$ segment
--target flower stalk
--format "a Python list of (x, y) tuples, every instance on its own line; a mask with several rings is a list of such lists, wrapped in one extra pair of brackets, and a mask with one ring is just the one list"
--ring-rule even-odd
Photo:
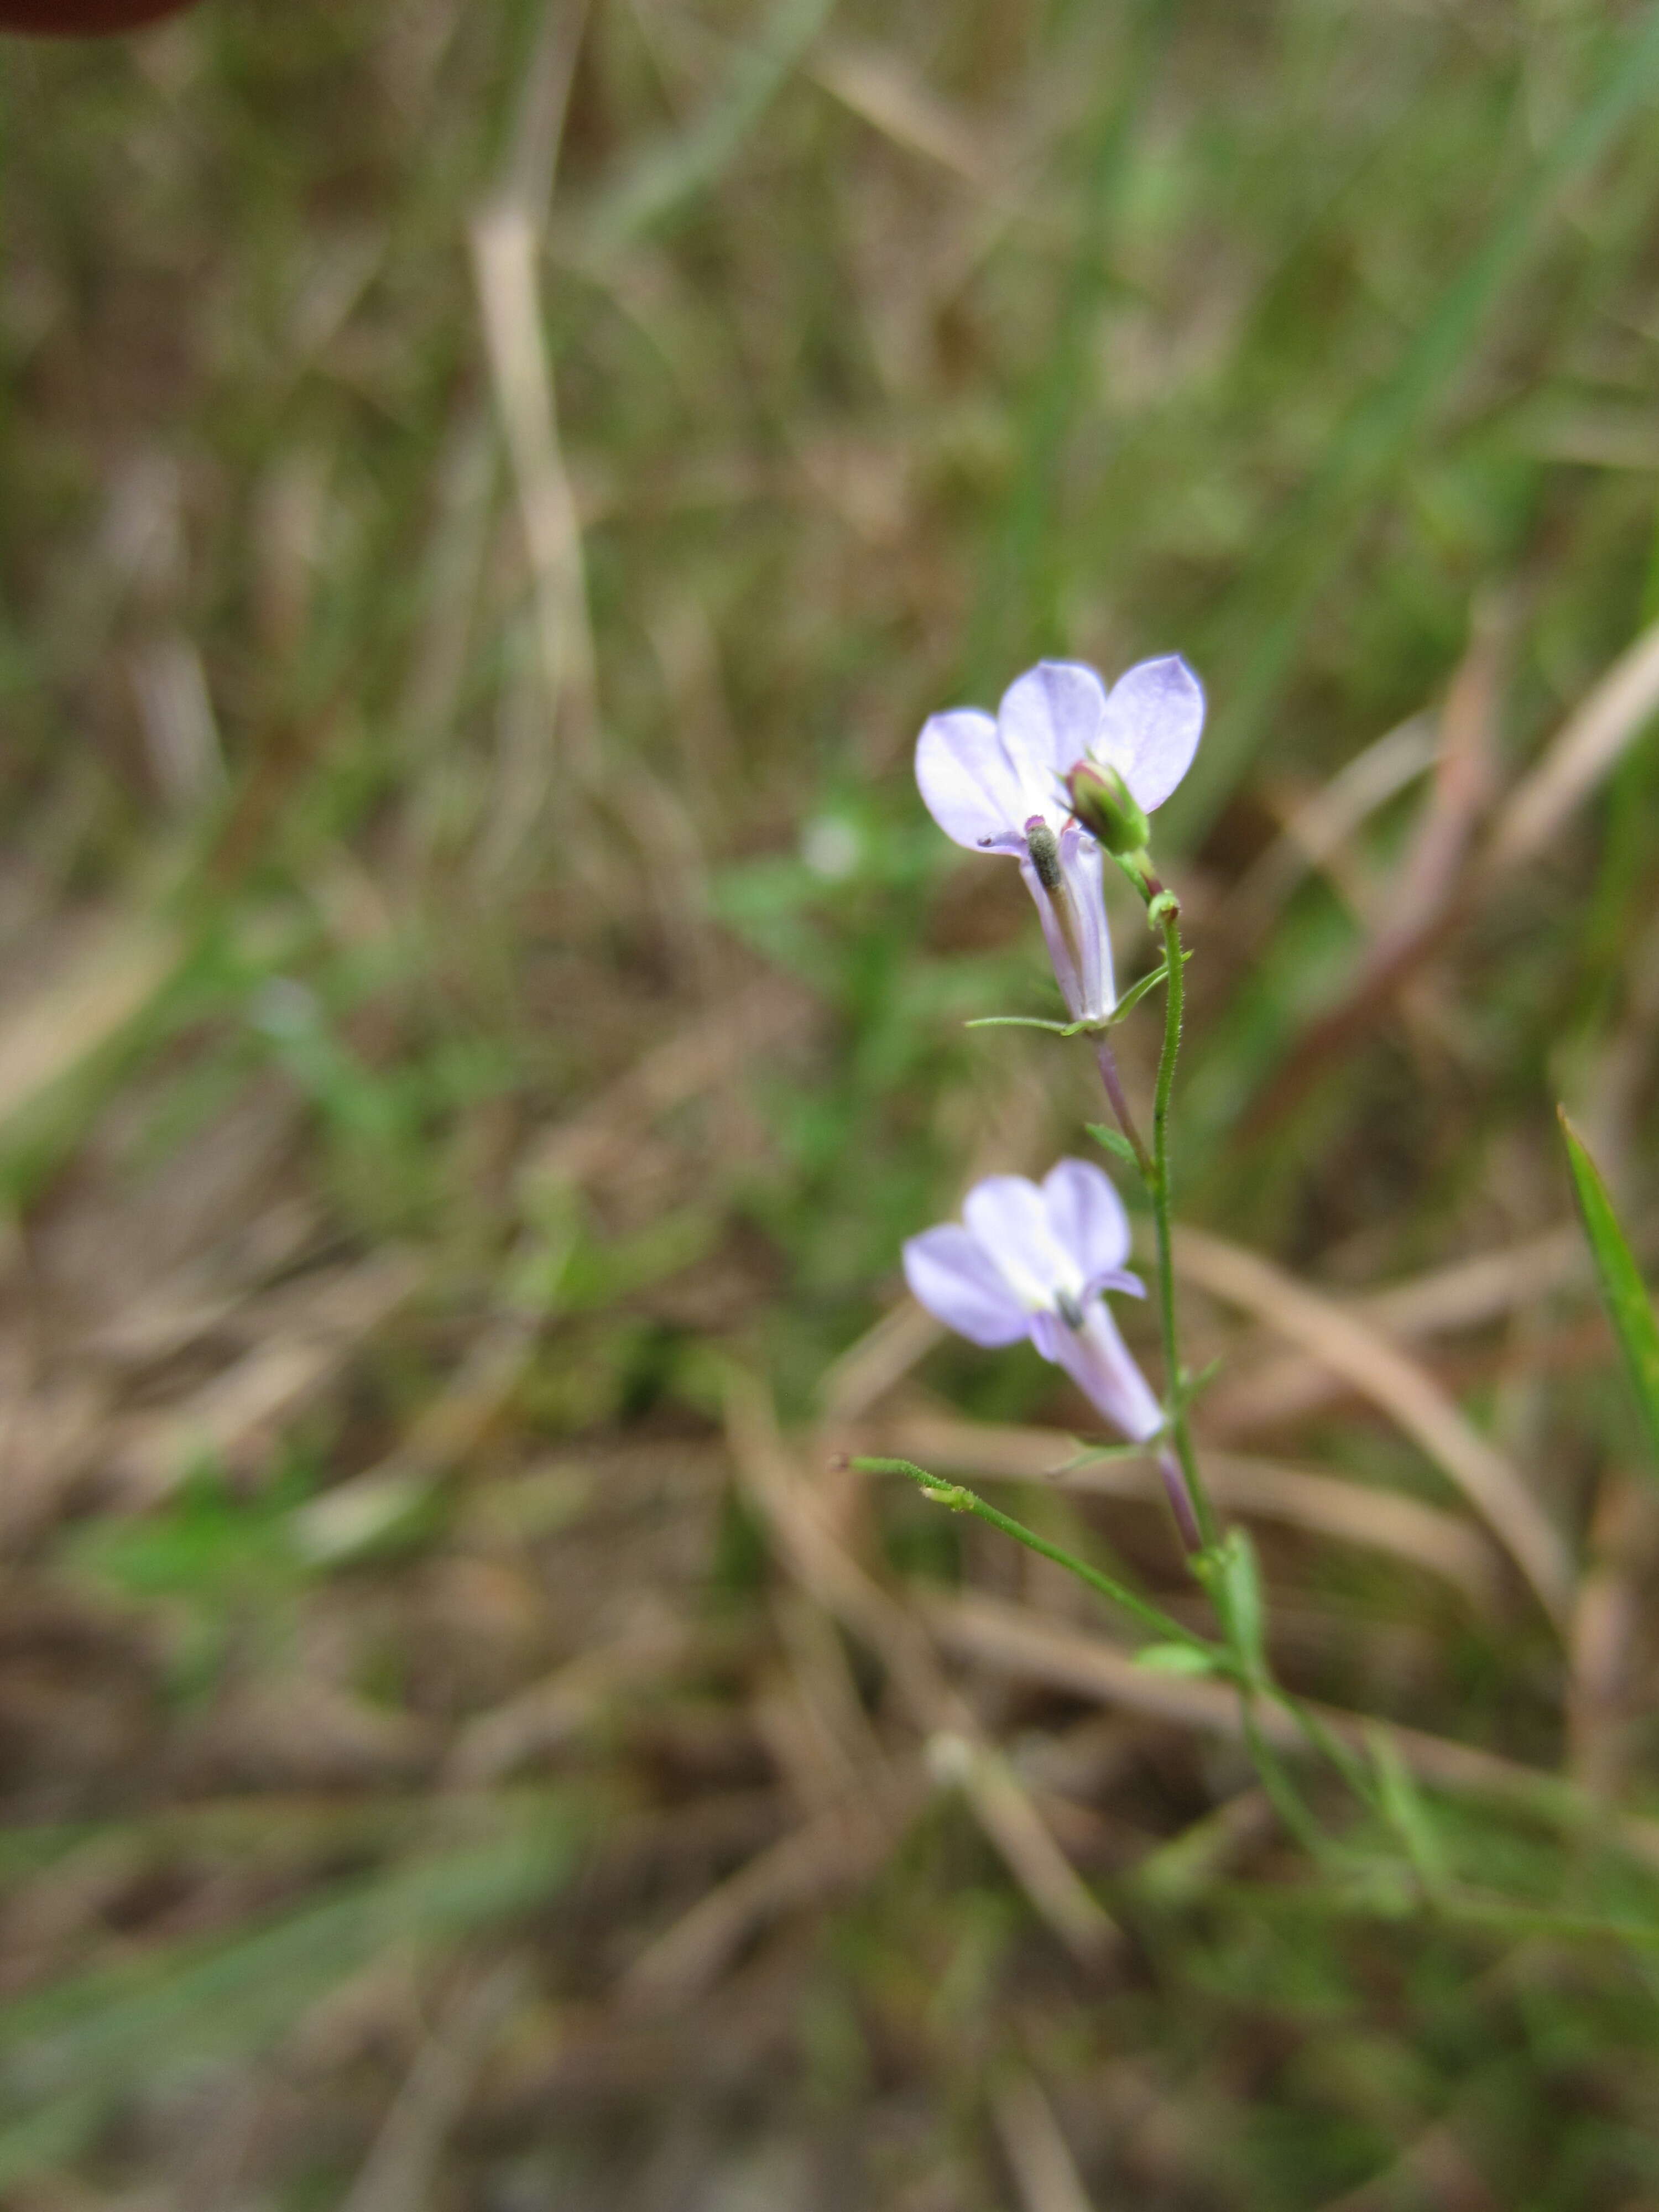
[(1105, 1092), (1119, 1125), (1133, 1153), (1144, 1183), (1151, 1188), (1156, 1172), (1155, 1163), (1142, 1138), (1125, 1091), (1109, 1039), (1103, 1033), (1096, 1038), (1096, 1057)]
[(1184, 962), (1179, 927), (1179, 901), (1161, 889), (1148, 907), (1160, 906), (1167, 966), (1164, 1030), (1154, 1095), (1152, 1171), (1147, 1186), (1153, 1212), (1158, 1254), (1158, 1300), (1171, 1438), (1204, 1547), (1212, 1547), (1217, 1540), (1216, 1520), (1200, 1474), (1188, 1416), (1188, 1376), (1181, 1358), (1172, 1253), (1172, 1177), (1170, 1148), (1170, 1108), (1184, 1018)]

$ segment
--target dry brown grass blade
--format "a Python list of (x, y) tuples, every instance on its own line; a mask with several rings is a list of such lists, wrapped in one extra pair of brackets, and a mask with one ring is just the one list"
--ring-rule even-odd
[[(231, 1249), (192, 1256), (88, 1330), (81, 1343), (92, 1358), (118, 1369), (139, 1369), (176, 1356), (217, 1330), (263, 1326), (271, 1301), (260, 1296), (262, 1287), (323, 1243), (321, 1211), (311, 1199), (284, 1195), (249, 1221), (239, 1224)], [(257, 1298), (257, 1322), (248, 1317)]]
[(413, 1296), (425, 1279), (425, 1264), (412, 1253), (390, 1249), (361, 1265), (319, 1279), (304, 1326), (262, 1341), (183, 1404), (140, 1423), (112, 1449), (104, 1468), (124, 1504), (140, 1506), (155, 1503), (203, 1461), (231, 1468), (245, 1462), (302, 1406), (323, 1389), (358, 1345)]
[(463, 2113), (476, 2077), (526, 1984), (522, 1964), (514, 1960), (472, 1979), (453, 1997), (421, 2051), (396, 2098), (365, 2163), (343, 2202), (341, 2212), (416, 2212), (429, 2200), (446, 2140)]
[(974, 185), (985, 182), (981, 137), (964, 117), (946, 105), (897, 52), (860, 42), (840, 40), (830, 46), (811, 62), (811, 76), (848, 109), (901, 148), (921, 155)]
[(626, 1161), (642, 1132), (656, 1118), (708, 1091), (724, 1091), (763, 1054), (804, 1029), (814, 1018), (811, 1002), (799, 988), (769, 976), (744, 988), (722, 1006), (700, 1017), (647, 1052), (574, 1119), (552, 1129), (531, 1146), (521, 1170), (523, 1178), (583, 1182)]
[(131, 655), (131, 673), (151, 775), (164, 799), (179, 813), (192, 811), (222, 791), (227, 779), (223, 750), (205, 672), (198, 647), (182, 631), (173, 630), (154, 639)]
[(1237, 961), (1261, 940), (1289, 896), (1308, 873), (1325, 867), (1370, 816), (1431, 766), (1437, 755), (1434, 722), (1427, 714), (1418, 714), (1375, 740), (1286, 816), (1282, 831), (1206, 921), (1215, 939)]
[(537, 633), (550, 713), (561, 730), (569, 763), (583, 779), (596, 772), (599, 755), (593, 715), (592, 659), (580, 524), (562, 455), (551, 375), (537, 301), (537, 234), (530, 212), (516, 201), (497, 199), (475, 216), (470, 234), (490, 367), (507, 439), (538, 609)]
[(441, 1778), (446, 1785), (460, 1789), (482, 1787), (501, 1780), (520, 1765), (558, 1747), (587, 1725), (605, 1703), (636, 1683), (656, 1683), (681, 1664), (693, 1638), (686, 1623), (665, 1613), (649, 1615), (611, 1641), (582, 1652), (546, 1677), (468, 1721), (457, 1737)]
[(617, 1988), (624, 2010), (635, 2014), (679, 2008), (690, 2004), (709, 1989), (759, 1928), (781, 1915), (856, 1887), (875, 1873), (928, 1795), (928, 1778), (920, 1759), (863, 1779), (858, 1790), (766, 1849), (704, 1895), (634, 1962)]
[(781, 1437), (769, 1395), (757, 1378), (733, 1370), (727, 1379), (725, 1424), (733, 1460), (790, 1571), (810, 1595), (879, 1655), (911, 1719), (927, 1740), (941, 1739), (953, 1753), (950, 1778), (959, 1783), (976, 1816), (1042, 1917), (1081, 1963), (1096, 1965), (1118, 1942), (1118, 1930), (1075, 1873), (1018, 1781), (986, 1741), (974, 1713), (942, 1670), (931, 1640), (913, 1609), (898, 1602), (848, 1553), (831, 1526), (822, 1492), (806, 1483)]
[[(1443, 831), (1431, 817), (1419, 852), (1433, 863), (1428, 899), (1416, 883), (1396, 927), (1374, 945), (1342, 1000), (1310, 1026), (1245, 1118), (1240, 1132), (1245, 1139), (1273, 1124), (1300, 1097), (1323, 1066), (1369, 1029), (1380, 1009), (1498, 882), (1535, 858), (1610, 772), (1659, 708), (1659, 623), (1647, 629), (1604, 675), (1562, 726), (1536, 767), (1509, 796), (1485, 842), (1467, 867), (1462, 865), (1479, 792), (1474, 774), (1460, 771), (1454, 787), (1441, 793), (1449, 820)], [(1471, 675), (1472, 697), (1491, 687), (1475, 684)]]
[(1593, 793), (1659, 708), (1659, 622), (1643, 631), (1570, 715), (1534, 768), (1509, 797), (1496, 822), (1481, 861), (1482, 882), (1516, 869), (1538, 855), (1577, 807)]
[(154, 997), (177, 964), (182, 948), (177, 933), (163, 925), (125, 916), (88, 927), (77, 949), (52, 979), (0, 1012), (0, 1126), (12, 1118), (118, 1036)]
[(1048, 2100), (1034, 2076), (1024, 2069), (1006, 2076), (993, 2090), (990, 2109), (1025, 2212), (1093, 2212), (1091, 2203)]
[(1565, 1543), (1508, 1458), (1480, 1433), (1433, 1377), (1371, 1325), (1258, 1256), (1206, 1232), (1183, 1228), (1176, 1234), (1176, 1271), (1188, 1282), (1258, 1316), (1337, 1373), (1393, 1419), (1455, 1484), (1509, 1551), (1556, 1625), (1565, 1629), (1572, 1601), (1574, 1571)]
[(997, 1747), (987, 1740), (964, 1701), (952, 1690), (951, 1698), (959, 1726), (947, 1725), (936, 1732), (927, 1745), (935, 1779), (959, 1788), (973, 1814), (1039, 1914), (1080, 1965), (1097, 1969), (1118, 1950), (1121, 1931), (1077, 1875), (1031, 1795)]
[[(1462, 1520), (1420, 1501), (1333, 1475), (1282, 1466), (1271, 1459), (1205, 1450), (1202, 1468), (1212, 1498), (1221, 1508), (1384, 1553), (1455, 1584), (1478, 1608), (1489, 1609), (1498, 1595), (1496, 1558), (1485, 1537)], [(900, 1455), (940, 1473), (965, 1477), (1006, 1477), (1093, 1495), (1161, 1503), (1163, 1485), (1152, 1459), (1114, 1459), (1078, 1463), (1077, 1440), (1058, 1431), (977, 1424), (945, 1416), (908, 1417), (848, 1443), (846, 1449)]]
[(1471, 1327), (1512, 1312), (1565, 1285), (1589, 1278), (1589, 1265), (1577, 1224), (1565, 1223), (1520, 1243), (1467, 1258), (1367, 1294), (1356, 1301), (1357, 1310), (1374, 1324), (1399, 1337), (1416, 1338)]
[(1638, 1660), (1642, 1641), (1644, 1589), (1651, 1569), (1659, 1534), (1653, 1492), (1631, 1477), (1612, 1472), (1603, 1481), (1589, 1535), (1589, 1565), (1581, 1581), (1570, 1640), (1567, 1704), (1568, 1765), (1575, 1778), (1587, 1791), (1604, 1798), (1616, 1792), (1629, 1758), (1632, 1729), (1640, 1696)]
[(829, 1367), (819, 1383), (818, 1396), (825, 1421), (831, 1425), (855, 1421), (910, 1371), (946, 1334), (941, 1324), (914, 1299), (906, 1298), (884, 1314)]
[(1494, 728), (1504, 641), (1502, 624), (1488, 617), (1479, 621), (1441, 714), (1434, 781), (1425, 809), (1384, 904), (1385, 917), (1340, 998), (1306, 1028), (1247, 1115), (1241, 1132), (1245, 1139), (1273, 1124), (1298, 1100), (1332, 1059), (1370, 1029), (1378, 1012), (1434, 951), (1456, 914), (1465, 859), (1493, 782)]
[[(1100, 1637), (1085, 1634), (1022, 1607), (990, 1597), (917, 1592), (915, 1601), (943, 1646), (967, 1659), (1079, 1696), (1155, 1718), (1178, 1728), (1205, 1730), (1243, 1741), (1245, 1732), (1237, 1693), (1222, 1683), (1192, 1680), (1138, 1666), (1130, 1652)], [(1590, 1802), (1556, 1775), (1426, 1732), (1305, 1700), (1306, 1709), (1362, 1753), (1374, 1734), (1387, 1738), (1412, 1773), (1434, 1788), (1514, 1807), (1592, 1812)], [(1594, 1816), (1611, 1826), (1621, 1847), (1649, 1866), (1659, 1867), (1659, 1820), (1620, 1811)], [(1305, 1740), (1291, 1716), (1275, 1705), (1259, 1710), (1256, 1722), (1273, 1747), (1289, 1752), (1305, 1749)]]
[[(1578, 1225), (1567, 1223), (1522, 1242), (1476, 1255), (1340, 1304), (1394, 1339), (1409, 1342), (1477, 1326), (1523, 1309), (1569, 1285), (1589, 1279), (1590, 1261)], [(1273, 1353), (1257, 1365), (1223, 1376), (1202, 1400), (1201, 1420), (1206, 1433), (1229, 1437), (1266, 1426), (1283, 1427), (1332, 1401), (1348, 1386), (1329, 1367), (1300, 1352)]]
[(584, 5), (549, 9), (544, 43), (526, 82), (520, 129), (505, 181), (473, 218), (468, 233), (491, 375), (507, 441), (537, 606), (537, 632), (550, 714), (562, 738), (567, 764), (584, 781), (599, 766), (593, 656), (580, 518), (563, 457), (551, 364), (544, 332), (538, 285), (540, 239), (569, 88), (587, 13)]
[(861, 1773), (881, 1767), (885, 1758), (872, 1722), (863, 1706), (845, 1649), (829, 1616), (798, 1589), (780, 1592), (771, 1608), (788, 1665), (777, 1699), (761, 1707), (760, 1724), (780, 1768), (787, 1773), (805, 1811), (822, 1810), (855, 1786)]
[(532, 1357), (539, 1332), (534, 1320), (507, 1316), (483, 1329), (456, 1372), (395, 1450), (380, 1462), (313, 1499), (296, 1516), (294, 1534), (310, 1558), (318, 1562), (342, 1559), (373, 1541), (420, 1504), (437, 1482), (471, 1452), (516, 1389)]
[(1469, 646), (1454, 675), (1440, 718), (1439, 741), (1429, 800), (1389, 897), (1395, 912), (1379, 933), (1370, 959), (1378, 968), (1389, 964), (1391, 945), (1415, 938), (1425, 918), (1443, 910), (1455, 895), (1465, 854), (1497, 784), (1496, 726), (1507, 656), (1508, 627), (1495, 606), (1478, 609)]

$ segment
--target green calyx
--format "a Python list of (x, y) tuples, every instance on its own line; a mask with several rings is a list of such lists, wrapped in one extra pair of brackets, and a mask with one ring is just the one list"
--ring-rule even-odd
[(1065, 778), (1072, 808), (1078, 820), (1094, 836), (1107, 852), (1121, 856), (1137, 853), (1146, 848), (1150, 835), (1147, 817), (1129, 792), (1121, 775), (1115, 769), (1086, 759), (1078, 763)]

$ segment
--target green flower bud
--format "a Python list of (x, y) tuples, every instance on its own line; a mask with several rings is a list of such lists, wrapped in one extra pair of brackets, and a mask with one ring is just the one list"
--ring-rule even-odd
[(1146, 816), (1129, 792), (1121, 775), (1114, 769), (1086, 759), (1079, 763), (1068, 774), (1065, 781), (1074, 815), (1106, 850), (1119, 857), (1139, 852), (1146, 847), (1150, 833)]

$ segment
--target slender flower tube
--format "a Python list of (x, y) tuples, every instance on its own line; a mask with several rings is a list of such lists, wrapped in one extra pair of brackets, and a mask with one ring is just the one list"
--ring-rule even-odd
[(1102, 889), (1102, 856), (1097, 842), (1072, 817), (1061, 781), (1097, 728), (1104, 695), (1094, 672), (1073, 663), (1044, 663), (1018, 678), (1005, 695), (996, 718), (975, 709), (958, 709), (930, 717), (917, 744), (916, 774), (922, 797), (937, 823), (956, 842), (971, 849), (1016, 856), (1034, 901), (1065, 1003), (1074, 1021), (1102, 1022), (1111, 1012), (1116, 1000)]
[[(963, 1201), (963, 1223), (940, 1224), (905, 1242), (902, 1261), (912, 1293), (934, 1316), (975, 1344), (995, 1348), (1029, 1337), (1043, 1357), (1063, 1368), (1106, 1419), (1132, 1441), (1146, 1442), (1164, 1428), (1165, 1414), (1117, 1329), (1103, 1295), (1108, 1289), (1144, 1296), (1140, 1280), (1124, 1267), (1131, 1243), (1127, 1214), (1108, 1176), (1091, 1163), (1061, 1160), (1039, 1186), (1017, 1176), (992, 1176), (979, 1182)], [(1157, 1456), (1182, 1540), (1192, 1551), (1201, 1547), (1196, 1517), (1178, 1462), (1165, 1446)]]

